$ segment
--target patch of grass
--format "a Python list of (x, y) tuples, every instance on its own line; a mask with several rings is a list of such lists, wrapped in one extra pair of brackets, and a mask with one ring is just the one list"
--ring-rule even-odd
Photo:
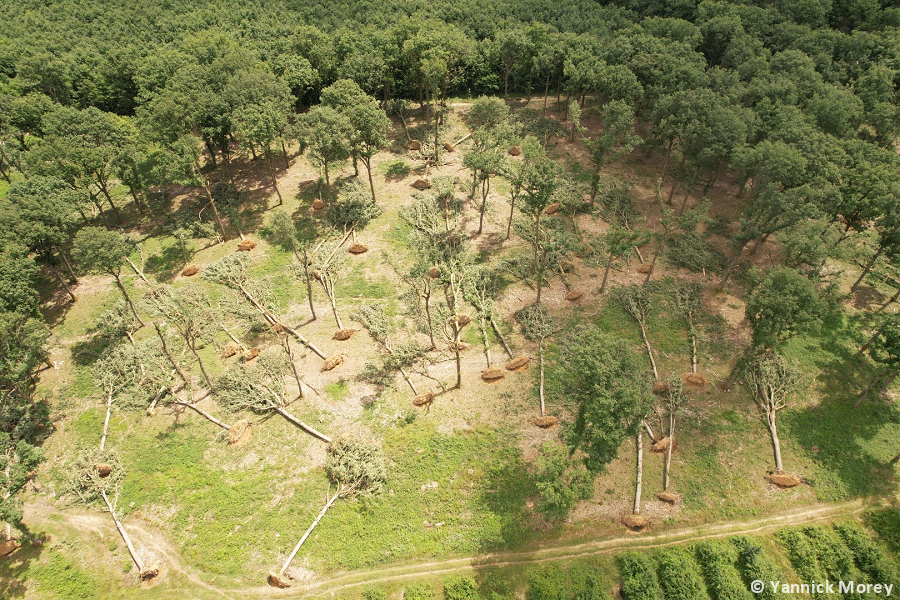
[(336, 286), (336, 298), (341, 299), (357, 299), (361, 298), (372, 299), (386, 299), (395, 300), (397, 292), (396, 287), (386, 278), (378, 276), (371, 279), (365, 274), (361, 265), (356, 264), (349, 273), (341, 277)]
[(104, 587), (95, 574), (78, 566), (60, 553), (52, 550), (46, 560), (33, 564), (28, 572), (28, 579), (34, 582), (42, 598), (66, 600), (91, 600), (105, 596), (102, 592)]
[(326, 384), (323, 389), (333, 400), (339, 402), (345, 400), (349, 394), (349, 390), (347, 381), (342, 379), (336, 382)]

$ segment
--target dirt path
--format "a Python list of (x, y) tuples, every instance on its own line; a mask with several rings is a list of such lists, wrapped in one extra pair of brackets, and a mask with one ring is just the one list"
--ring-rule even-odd
[[(674, 529), (656, 534), (634, 534), (580, 543), (551, 543), (531, 550), (467, 556), (334, 573), (317, 579), (313, 582), (285, 590), (278, 590), (264, 585), (234, 589), (219, 587), (203, 579), (197, 571), (184, 564), (177, 549), (168, 542), (162, 534), (131, 520), (125, 525), (139, 545), (154, 554), (163, 566), (160, 577), (163, 582), (168, 573), (176, 573), (186, 582), (222, 598), (298, 598), (312, 596), (336, 596), (352, 588), (413, 580), (428, 576), (440, 576), (469, 573), (482, 569), (570, 560), (622, 551), (628, 549), (647, 549), (735, 535), (768, 533), (786, 526), (809, 524), (856, 516), (868, 508), (899, 500), (898, 495), (879, 499), (860, 499), (834, 504), (819, 504), (747, 521), (714, 523), (700, 526)], [(65, 524), (83, 533), (102, 531), (109, 535), (117, 535), (107, 514), (62, 510), (46, 504), (31, 503), (26, 506), (26, 520), (33, 523), (54, 515)], [(260, 573), (261, 581), (266, 574)]]

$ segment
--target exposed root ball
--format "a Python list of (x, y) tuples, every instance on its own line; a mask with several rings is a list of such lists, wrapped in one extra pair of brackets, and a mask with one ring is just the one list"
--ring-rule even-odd
[(268, 574), (267, 580), (268, 584), (274, 587), (283, 589), (287, 588), (291, 586), (291, 584), (286, 577), (278, 574), (271, 570)]
[(222, 354), (222, 358), (229, 358), (235, 355), (240, 351), (240, 347), (236, 344), (230, 343), (224, 349)]
[(343, 363), (343, 356), (338, 354), (339, 355), (334, 355), (326, 359), (323, 364), (321, 371), (330, 371), (337, 367)]
[(695, 388), (700, 388), (704, 386), (708, 383), (707, 379), (701, 375), (694, 373), (689, 373), (684, 375), (683, 380), (684, 384), (690, 387)]
[[(469, 315), (462, 313), (455, 315), (457, 326), (461, 328), (464, 327), (470, 323), (472, 319)], [(450, 323), (453, 319), (451, 316)]]
[(274, 332), (278, 334), (281, 334), (285, 332), (285, 328), (283, 324), (278, 322), (277, 322), (271, 325), (271, 327)]
[(522, 152), (521, 148), (518, 146), (513, 146), (509, 148), (508, 153), (511, 156), (519, 156), (523, 153)]
[(450, 143), (445, 141), (444, 146), (445, 150), (449, 153), (451, 153), (455, 151), (455, 150), (454, 146)]
[(415, 151), (419, 151), (421, 148), (421, 143), (417, 140), (413, 140), (411, 141), (410, 141), (408, 146), (410, 150)]
[(326, 205), (325, 202), (320, 199), (316, 198), (313, 202), (312, 206), (314, 210), (318, 211), (324, 209)]
[(237, 247), (237, 251), (246, 251), (248, 252), (254, 249), (258, 245), (254, 241), (247, 239), (248, 240), (243, 240), (239, 243)]
[(440, 274), (440, 267), (436, 266), (432, 266), (429, 270), (429, 276), (433, 279), (437, 278)]
[(503, 370), (496, 368), (491, 368), (482, 372), (481, 376), (482, 380), (486, 382), (491, 383), (498, 381), (504, 378), (505, 374)]
[(546, 416), (538, 417), (533, 420), (533, 424), (540, 428), (544, 429), (548, 429), (554, 427), (558, 424), (558, 418), (554, 416)]
[(347, 249), (351, 254), (358, 255), (366, 253), (368, 251), (368, 247), (362, 244), (358, 243), (354, 243)]
[(98, 473), (101, 478), (105, 478), (109, 476), (112, 471), (112, 467), (109, 465), (104, 463), (100, 463), (96, 465), (96, 467)]
[(577, 302), (581, 300), (584, 296), (584, 292), (579, 290), (571, 290), (566, 294), (565, 299), (571, 302)]
[(680, 500), (680, 496), (674, 493), (666, 491), (656, 493), (656, 497), (661, 501), (668, 504), (673, 505), (677, 504)]
[(413, 405), (418, 407), (425, 406), (429, 406), (433, 403), (435, 395), (431, 392), (425, 394), (417, 395), (414, 400)]
[(321, 283), (323, 275), (321, 271), (314, 269), (311, 272), (312, 277)]
[(641, 263), (637, 268), (638, 273), (645, 274), (646, 274), (650, 273), (651, 269), (652, 268), (650, 263)]
[(527, 369), (530, 361), (529, 357), (522, 355), (517, 357), (510, 360), (505, 366), (506, 369), (510, 371), (519, 371)]
[(6, 541), (0, 542), (0, 557), (4, 557), (11, 554), (21, 546), (17, 541), (13, 540), (8, 540)]
[[(466, 351), (472, 347), (468, 343), (460, 341), (458, 347), (459, 351), (462, 352)], [(449, 344), (450, 349), (455, 351), (457, 348), (456, 344), (452, 343)]]
[[(658, 454), (662, 454), (667, 453), (670, 441), (670, 436), (664, 436), (655, 443), (651, 445), (651, 452)], [(673, 451), (677, 449), (678, 445), (677, 439), (673, 446)]]
[(355, 334), (357, 330), (353, 329), (345, 328), (346, 329), (341, 329), (335, 332), (332, 339), (340, 341), (344, 341), (348, 340)]
[(140, 577), (141, 581), (147, 581), (156, 577), (159, 573), (159, 567), (151, 567), (146, 569), (140, 573)]
[(249, 362), (253, 360), (258, 357), (262, 350), (258, 347), (253, 347), (244, 353), (242, 357), (244, 362)]
[(199, 267), (195, 265), (188, 265), (182, 270), (181, 275), (186, 277), (190, 277), (195, 275), (199, 273), (200, 271)]
[(628, 514), (623, 517), (622, 521), (624, 525), (633, 531), (639, 532), (644, 530), (651, 525), (651, 520), (647, 517), (640, 515)]
[(591, 203), (592, 199), (591, 194), (587, 193), (584, 193), (582, 197), (582, 201), (585, 203)]
[(229, 431), (228, 444), (232, 446), (240, 447), (245, 445), (251, 441), (253, 437), (253, 431), (252, 422), (242, 419), (233, 424)]
[(421, 190), (430, 189), (431, 185), (430, 181), (423, 179), (417, 179), (412, 185), (415, 189)]
[(551, 204), (545, 209), (544, 213), (547, 215), (551, 215), (555, 214), (559, 211), (560, 207), (560, 203), (556, 202)]
[(802, 482), (800, 478), (794, 475), (781, 471), (773, 471), (766, 474), (765, 479), (776, 486), (780, 488), (786, 489), (795, 487), (801, 484)]
[(662, 395), (668, 392), (668, 385), (663, 381), (656, 381), (653, 386), (653, 393), (657, 395)]

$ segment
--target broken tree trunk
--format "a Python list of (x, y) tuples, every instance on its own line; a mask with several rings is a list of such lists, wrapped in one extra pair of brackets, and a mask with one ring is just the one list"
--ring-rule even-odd
[(300, 420), (279, 406), (276, 406), (274, 410), (286, 419), (303, 430), (307, 433), (329, 444), (332, 442), (331, 438), (313, 428)]
[(501, 331), (499, 327), (491, 315), (490, 322), (492, 328), (501, 342), (506, 352), (510, 358), (513, 358), (513, 354), (510, 347)]
[(669, 424), (669, 440), (666, 457), (664, 473), (663, 490), (667, 492), (669, 485), (671, 460), (673, 448), (675, 441), (675, 417), (674, 410), (670, 407)]
[(133, 545), (131, 540), (123, 526), (116, 515), (115, 510), (108, 498), (105, 491), (101, 491), (101, 495), (113, 520), (120, 535), (124, 541), (134, 563), (138, 570), (139, 574), (143, 577), (145, 570), (145, 566)]
[(113, 403), (113, 390), (111, 387), (108, 391), (108, 395), (105, 419), (100, 442), (99, 447), (101, 452), (104, 450), (105, 444), (108, 434), (108, 428), (110, 419), (112, 403)]
[(638, 321), (639, 323), (644, 343), (647, 350), (655, 380), (659, 382), (659, 376), (657, 366), (653, 354), (652, 349), (646, 334), (646, 330), (645, 325), (642, 321)]
[(643, 432), (641, 428), (638, 428), (636, 438), (637, 462), (637, 473), (635, 497), (633, 509), (633, 514), (640, 514), (640, 508), (642, 489), (642, 469), (643, 465), (642, 454), (642, 438)]
[(280, 575), (285, 574), (291, 563), (303, 544), (328, 510), (340, 496), (340, 492), (337, 492), (329, 498), (324, 506), (313, 522), (303, 535), (286, 560), (279, 572)]
[(196, 403), (187, 402), (176, 398), (174, 404), (186, 407), (194, 411), (219, 427), (227, 431), (231, 429), (231, 426), (224, 423), (219, 420), (203, 409), (197, 406)]
[(492, 366), (492, 357), (486, 330), (485, 320), (482, 315), (480, 318), (481, 331), (482, 333), (485, 352), (487, 364), (487, 368), (490, 369)]
[(779, 438), (777, 433), (776, 420), (776, 412), (773, 410), (768, 412), (767, 417), (767, 421), (771, 436), (773, 447), (776, 471), (783, 471), (783, 465)]

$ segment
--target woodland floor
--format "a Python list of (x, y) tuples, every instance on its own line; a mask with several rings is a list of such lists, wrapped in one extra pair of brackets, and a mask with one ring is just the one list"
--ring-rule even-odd
[[(326, 488), (323, 446), (278, 417), (256, 423), (253, 441), (240, 448), (226, 446), (211, 425), (194, 414), (164, 409), (152, 417), (124, 409), (113, 416), (109, 444), (120, 449), (128, 473), (117, 502), (125, 524), (142, 547), (167, 567), (148, 591), (136, 587), (125, 550), (105, 514), (76, 510), (56, 493), (73, 446), (96, 443), (105, 411), (89, 369), (98, 351), (90, 332), (98, 315), (119, 297), (109, 278), (85, 276), (77, 288), (78, 303), (48, 293), (44, 307), (53, 328), (51, 359), (59, 368), (42, 372), (38, 392), (50, 399), (56, 432), (47, 442), (39, 489), (27, 498), (26, 525), (46, 543), (19, 551), (15, 562), (0, 562), (0, 596), (14, 598), (90, 598), (95, 589), (108, 598), (183, 593), (191, 597), (276, 597), (282, 594), (260, 586), (269, 568), (281, 562), (321, 507)], [(314, 594), (333, 594), (366, 578), (408, 577), (427, 569), (467, 569), (498, 556), (561, 559), (625, 545), (619, 517), (630, 509), (635, 474), (635, 444), (626, 442), (606, 473), (597, 478), (593, 498), (580, 504), (565, 523), (552, 525), (536, 515), (530, 466), (541, 443), (559, 434), (530, 424), (537, 413), (534, 366), (489, 386), (479, 379), (486, 365), (480, 330), (466, 327), (462, 389), (440, 395), (427, 413), (413, 407), (411, 390), (400, 379), (373, 403), (361, 401), (376, 390), (355, 377), (376, 350), (365, 331), (342, 343), (330, 339), (337, 327), (321, 289), (314, 292), (318, 320), (303, 325), (303, 333), (330, 354), (341, 352), (345, 363), (333, 371), (320, 373), (318, 360), (300, 360), (304, 376), (316, 393), (289, 409), (332, 436), (353, 434), (380, 438), (391, 464), (389, 490), (375, 500), (338, 502), (295, 560), (294, 577)], [(776, 490), (762, 478), (773, 462), (769, 436), (745, 388), (719, 389), (747, 338), (742, 299), (749, 264), (767, 267), (779, 262), (779, 245), (773, 239), (747, 260), (724, 293), (706, 292), (700, 323), (699, 370), (712, 383), (693, 394), (679, 423), (679, 444), (673, 456), (673, 486), (685, 500), (673, 508), (654, 499), (662, 484), (662, 456), (644, 455), (644, 512), (654, 519), (654, 531), (634, 540), (648, 544), (776, 523), (778, 513), (806, 523), (830, 512), (857, 511), (864, 499), (892, 497), (897, 491), (895, 467), (890, 464), (900, 438), (900, 411), (884, 399), (853, 407), (855, 396), (871, 378), (872, 366), (855, 352), (864, 335), (858, 311), (885, 299), (886, 290), (864, 285), (842, 313), (826, 319), (817, 333), (791, 339), (783, 352), (802, 366), (809, 391), (781, 414), (779, 426), (786, 467), (809, 483), (792, 490)], [(347, 327), (360, 328), (350, 317), (355, 306), (380, 301), (389, 315), (402, 315), (400, 277), (408, 252), (400, 209), (411, 201), (411, 182), (423, 175), (421, 157), (402, 149), (400, 142), (375, 158), (376, 195), (385, 212), (357, 236), (370, 252), (350, 257), (337, 285), (338, 308)], [(299, 324), (309, 319), (304, 287), (290, 272), (291, 256), (268, 244), (260, 230), (277, 201), (260, 162), (241, 162), (237, 185), (249, 192), (244, 228), (259, 245), (251, 253), (251, 275), (270, 281), (274, 302), (287, 322)], [(549, 308), (565, 324), (589, 321), (641, 348), (638, 327), (608, 296), (596, 294), (603, 273), (576, 260), (569, 285), (587, 292), (579, 304), (566, 302), (566, 285), (556, 276), (543, 293)], [(673, 268), (661, 260), (653, 276), (655, 307), (648, 327), (662, 375), (689, 372), (690, 358), (686, 324), (668, 305), (666, 289), (675, 279), (701, 279), (711, 288), (717, 276)], [(663, 158), (636, 151), (608, 172), (631, 183), (646, 226), (657, 227), (660, 213), (655, 189)], [(522, 240), (503, 241), (508, 210), (505, 182), (497, 181), (490, 199), (485, 234), (473, 240), (485, 261), (528, 251)], [(148, 226), (138, 233), (146, 274), (176, 286), (187, 284), (173, 239)], [(316, 172), (302, 155), (278, 174), (286, 209), (300, 219), (321, 219), (311, 208)], [(534, 300), (534, 290), (518, 282), (508, 287), (498, 309), (513, 348), (534, 355), (536, 349), (515, 332), (511, 314)], [(722, 176), (709, 194), (711, 217), (738, 217), (741, 201), (735, 180)], [(588, 163), (582, 146), (558, 139), (552, 152), (577, 178), (586, 178)], [(191, 262), (202, 267), (235, 250), (238, 240), (199, 249)], [(215, 376), (227, 365), (219, 356), (225, 336), (200, 351)], [(611, 275), (611, 286), (640, 281), (634, 257)], [(455, 103), (447, 139), (455, 142), (467, 133), (462, 124), (466, 103)], [(449, 352), (429, 370), (449, 387), (455, 373)], [(415, 167), (407, 178), (386, 179), (386, 164), (400, 159)], [(467, 179), (460, 163), (465, 143), (437, 171)], [(831, 263), (847, 290), (858, 269), (850, 260)], [(603, 220), (580, 215), (579, 229), (592, 234), (606, 230)], [(463, 218), (466, 231), (475, 234), (478, 208), (469, 200)], [(551, 414), (567, 415), (567, 398), (548, 398)], [(497, 364), (507, 359), (491, 333), (491, 351)], [(433, 380), (414, 375), (418, 388), (439, 390)], [(195, 277), (190, 282), (221, 295), (221, 288)], [(175, 200), (189, 206), (198, 196), (193, 189)], [(582, 124), (596, 130), (597, 121), (588, 110)], [(134, 276), (127, 284), (141, 294), (145, 285)], [(274, 341), (263, 335), (252, 343), (269, 346)], [(711, 235), (711, 242), (724, 250), (724, 240)], [(218, 410), (208, 398), (200, 405)]]

